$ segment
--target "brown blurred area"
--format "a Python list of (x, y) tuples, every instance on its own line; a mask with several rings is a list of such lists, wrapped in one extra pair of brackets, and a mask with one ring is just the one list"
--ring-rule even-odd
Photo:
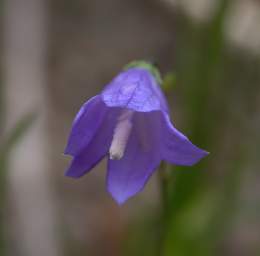
[[(106, 161), (101, 162), (89, 175), (77, 180), (65, 177), (64, 172), (69, 164), (70, 157), (62, 155), (73, 119), (82, 104), (91, 97), (95, 95), (129, 62), (136, 59), (157, 60), (163, 73), (175, 68), (176, 42), (176, 24), (175, 19), (177, 15), (184, 15), (199, 26), (208, 20), (218, 1), (186, 0), (74, 0), (6, 0), (2, 2), (3, 24), (3, 79), (6, 111), (4, 135), (27, 113), (36, 113), (37, 117), (30, 130), (11, 154), (8, 177), (8, 211), (5, 218), (8, 240), (8, 255), (22, 256), (95, 255), (121, 256), (121, 244), (127, 236), (127, 228), (136, 217), (144, 212), (158, 212), (159, 194), (156, 176), (149, 182), (143, 192), (123, 206), (119, 208), (106, 191), (105, 186)], [(231, 46), (249, 54), (260, 56), (260, 2), (251, 0), (233, 0), (230, 14), (224, 35)], [(247, 245), (255, 242), (257, 234), (249, 233), (246, 237), (249, 241), (237, 234), (227, 244), (234, 249), (233, 255), (247, 255), (236, 251), (237, 243), (241, 240)]]

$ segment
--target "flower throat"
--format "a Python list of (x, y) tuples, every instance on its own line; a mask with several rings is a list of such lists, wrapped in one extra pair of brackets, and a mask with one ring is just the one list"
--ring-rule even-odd
[(124, 155), (125, 150), (131, 133), (132, 127), (132, 119), (134, 111), (128, 109), (122, 111), (118, 118), (116, 126), (114, 130), (113, 138), (111, 144), (109, 151), (109, 153), (110, 159), (115, 160), (120, 160)]

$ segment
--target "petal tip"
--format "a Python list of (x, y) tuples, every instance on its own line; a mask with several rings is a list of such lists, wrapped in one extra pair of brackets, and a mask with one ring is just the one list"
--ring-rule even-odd
[(83, 175), (76, 175), (72, 172), (70, 171), (72, 170), (67, 170), (64, 174), (64, 176), (76, 179), (78, 179)]
[(113, 198), (119, 206), (122, 206), (127, 200), (127, 198), (123, 199), (124, 198), (114, 198), (113, 196)]
[(86, 172), (81, 172), (76, 169), (75, 170), (74, 163), (72, 160), (71, 166), (65, 171), (64, 176), (72, 178), (77, 179), (81, 178)]
[(120, 206), (121, 206), (132, 196), (127, 194), (128, 193), (123, 193), (110, 188), (111, 187), (107, 187), (107, 190), (115, 202)]
[(193, 161), (190, 162), (190, 166), (197, 164), (198, 162), (208, 155), (209, 155), (209, 151), (208, 153), (207, 151), (200, 149), (199, 148), (196, 156), (194, 156)]

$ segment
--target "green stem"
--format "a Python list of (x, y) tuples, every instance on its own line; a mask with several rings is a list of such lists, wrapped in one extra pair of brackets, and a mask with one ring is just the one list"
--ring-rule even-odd
[(164, 246), (167, 232), (168, 214), (168, 193), (169, 177), (167, 173), (167, 164), (164, 162), (162, 162), (159, 171), (160, 190), (161, 198), (160, 196), (161, 202), (161, 211), (159, 225), (159, 239), (158, 254), (159, 256), (163, 256), (164, 254)]

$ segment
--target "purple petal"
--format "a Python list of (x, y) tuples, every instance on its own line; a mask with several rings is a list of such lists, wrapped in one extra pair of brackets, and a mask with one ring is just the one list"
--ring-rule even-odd
[[(145, 184), (160, 162), (160, 154), (155, 146), (158, 136), (156, 136), (157, 131), (155, 127), (151, 126), (147, 131), (147, 128), (153, 119), (151, 113), (135, 113), (133, 129), (128, 142), (126, 151), (122, 159), (118, 160), (108, 160), (107, 188), (113, 198), (120, 204), (124, 203), (127, 199), (142, 190)], [(146, 137), (142, 136), (146, 133)], [(146, 119), (145, 117), (141, 115), (146, 115)]]
[(154, 77), (148, 70), (141, 68), (131, 68), (126, 71), (122, 72), (103, 90), (102, 94), (102, 98), (106, 105), (110, 106), (128, 108), (140, 112), (148, 112), (152, 111), (157, 110), (168, 112), (167, 104), (162, 92)]
[(100, 126), (106, 113), (108, 108), (106, 106), (99, 95), (92, 98), (85, 103), (81, 108), (75, 118), (72, 127), (68, 143), (65, 150), (65, 154), (68, 154), (74, 156), (78, 155), (82, 149), (86, 147), (93, 137)]
[(97, 133), (95, 135), (89, 144), (86, 148), (82, 150), (80, 154), (74, 157), (70, 166), (65, 175), (75, 178), (79, 178), (80, 177), (92, 169), (108, 152), (112, 139), (113, 131), (118, 113), (119, 110), (115, 108), (111, 108), (107, 113), (107, 114)]
[(162, 155), (163, 159), (173, 164), (180, 165), (190, 166), (195, 164), (202, 158), (209, 154), (208, 153), (192, 144), (187, 137), (177, 130), (171, 123), (169, 119), (168, 115), (164, 114), (163, 117), (162, 136), (163, 140), (162, 145)]

